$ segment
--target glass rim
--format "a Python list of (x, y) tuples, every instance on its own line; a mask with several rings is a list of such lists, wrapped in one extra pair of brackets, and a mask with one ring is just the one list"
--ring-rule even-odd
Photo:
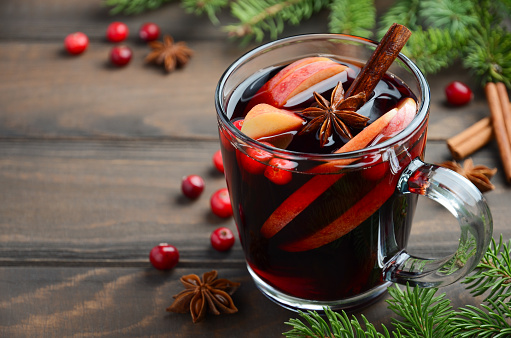
[(430, 90), (429, 85), (424, 75), (411, 59), (400, 52), (396, 60), (399, 59), (414, 76), (419, 85), (422, 99), (417, 110), (417, 114), (412, 121), (405, 129), (386, 141), (372, 146), (361, 149), (348, 152), (323, 154), (302, 152), (288, 150), (266, 145), (242, 133), (229, 119), (226, 114), (222, 100), (222, 92), (227, 81), (234, 72), (246, 62), (252, 59), (265, 50), (270, 50), (282, 45), (286, 45), (298, 40), (342, 40), (355, 42), (370, 46), (376, 47), (379, 42), (366, 38), (351, 35), (341, 34), (310, 33), (292, 36), (269, 42), (254, 48), (241, 56), (231, 64), (221, 76), (215, 91), (215, 105), (218, 119), (238, 141), (251, 147), (263, 149), (277, 156), (290, 159), (328, 161), (346, 158), (354, 158), (380, 152), (390, 148), (402, 141), (408, 139), (414, 132), (422, 127), (426, 121), (429, 112), (430, 100)]

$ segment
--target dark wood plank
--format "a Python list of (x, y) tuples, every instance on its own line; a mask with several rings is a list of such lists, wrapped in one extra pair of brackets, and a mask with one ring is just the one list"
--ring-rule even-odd
[[(98, 2), (54, 0), (50, 1), (25, 0), (21, 1), (5, 1), (0, 4), (0, 94), (0, 137), (63, 137), (68, 138), (85, 137), (89, 138), (148, 137), (216, 137), (213, 96), (216, 85), (223, 71), (250, 47), (242, 48), (222, 37), (196, 36), (199, 31), (208, 34), (223, 34), (220, 28), (213, 27), (204, 19), (191, 19), (175, 4), (166, 5), (163, 9), (139, 16), (125, 18), (131, 29), (133, 35), (127, 43), (134, 51), (134, 57), (130, 65), (122, 69), (111, 68), (108, 63), (108, 54), (112, 44), (104, 41), (104, 28), (112, 20)], [(453, 68), (428, 78), (432, 88), (432, 100), (429, 139), (444, 140), (489, 114), (484, 94), (470, 74), (460, 68)], [(150, 49), (137, 41), (135, 35), (138, 25), (150, 18), (157, 23), (172, 25), (161, 30), (172, 34), (179, 40), (185, 40), (196, 53), (185, 69), (166, 75), (160, 68), (144, 65), (143, 59)], [(453, 78), (469, 83), (476, 93), (474, 103), (457, 109), (446, 106), (443, 89)], [(63, 50), (62, 41), (67, 33), (81, 29), (93, 37), (87, 52), (79, 57), (70, 57)], [(282, 36), (308, 32), (326, 32), (325, 27), (318, 24), (324, 14), (319, 14), (313, 21), (287, 31)]]
[(111, 68), (107, 62), (110, 44), (92, 44), (89, 51), (77, 58), (63, 55), (61, 44), (19, 43), (6, 43), (0, 46), (0, 71), (2, 78), (0, 85), (0, 137), (94, 137), (98, 138), (113, 137), (174, 137), (187, 138), (192, 137), (210, 139), (217, 137), (214, 103), (214, 91), (220, 75), (239, 53), (226, 50), (222, 44), (211, 42), (189, 45), (197, 52), (187, 67), (166, 76), (162, 68), (145, 65), (143, 60), (149, 49), (143, 45), (134, 47), (134, 57), (130, 65), (123, 69)]
[[(214, 91), (221, 74), (243, 51), (226, 42), (193, 42), (189, 44), (196, 52), (189, 64), (183, 69), (168, 75), (164, 74), (163, 69), (144, 64), (143, 60), (148, 51), (147, 47), (139, 45), (133, 47), (134, 57), (130, 65), (122, 69), (111, 68), (108, 64), (108, 54), (111, 47), (108, 43), (93, 43), (85, 54), (78, 57), (70, 57), (64, 54), (59, 43), (21, 43), (10, 42), (0, 44), (0, 73), (2, 77), (0, 84), (0, 137), (75, 137), (116, 138), (136, 137), (211, 138), (216, 137), (216, 113), (214, 107)], [(445, 105), (443, 89), (453, 75), (449, 73), (431, 77), (432, 99), (430, 129), (428, 137), (433, 140), (446, 139), (474, 123), (489, 113), (483, 96), (478, 95), (473, 103), (464, 107), (454, 109)]]
[(157, 10), (135, 15), (110, 15), (109, 8), (103, 5), (105, 1), (99, 0), (90, 1), (64, 0), (8, 0), (0, 2), (0, 39), (17, 40), (45, 40), (62, 41), (67, 34), (77, 31), (81, 31), (88, 35), (93, 41), (105, 41), (105, 34), (108, 24), (113, 21), (122, 21), (127, 24), (131, 34), (128, 42), (133, 43), (139, 43), (137, 32), (143, 22), (151, 21), (159, 25), (163, 33), (171, 34), (177, 38), (185, 37), (189, 39), (199, 40), (210, 39), (225, 39), (225, 34), (221, 30), (215, 29), (206, 16), (199, 17), (185, 12), (178, 2), (169, 3)]
[[(182, 290), (179, 276), (192, 273), (200, 274), (210, 270), (203, 268), (179, 268), (167, 273), (141, 268), (94, 268), (28, 267), (24, 268), (0, 267), (0, 337), (27, 337), (32, 336), (45, 337), (56, 336), (60, 337), (77, 335), (85, 337), (99, 336), (114, 337), (276, 337), (291, 328), (283, 323), (292, 318), (298, 318), (297, 314), (274, 304), (259, 292), (245, 269), (220, 268), (218, 276), (242, 283), (240, 289), (232, 296), (239, 310), (237, 314), (218, 316), (209, 315), (202, 323), (193, 324), (189, 314), (166, 313), (165, 309), (173, 302), (171, 296)], [(362, 314), (380, 329), (382, 324), (391, 328), (391, 317), (396, 317), (387, 307), (385, 300), (390, 297), (386, 295), (371, 306), (359, 311), (350, 313), (358, 316)], [(452, 301), (454, 307), (480, 304), (481, 298), (473, 299), (458, 283), (442, 289)]]
[[(183, 261), (209, 262), (217, 260), (242, 261), (242, 255), (238, 243), (230, 255), (221, 255), (210, 248), (209, 235), (216, 226), (225, 225), (235, 228), (232, 219), (221, 219), (210, 213), (209, 198), (213, 192), (226, 185), (223, 176), (213, 168), (211, 157), (219, 145), (215, 142), (169, 142), (165, 143), (145, 142), (66, 142), (54, 141), (22, 142), (4, 142), (0, 144), (0, 185), (2, 189), (0, 208), (0, 261), (44, 261), (48, 262), (69, 261), (94, 262), (98, 261), (137, 262), (147, 263), (147, 255), (151, 247), (161, 242), (171, 242), (183, 251)], [(191, 201), (183, 197), (180, 189), (181, 177), (194, 173), (204, 176), (207, 187), (199, 200)]]
[[(216, 226), (225, 225), (235, 229), (233, 221), (220, 219), (210, 213), (209, 196), (217, 189), (225, 186), (224, 177), (213, 169), (211, 156), (218, 147), (217, 141), (204, 142), (100, 141), (73, 141), (41, 140), (37, 141), (2, 141), (0, 145), (0, 264), (52, 264), (91, 265), (95, 264), (123, 266), (123, 264), (142, 266), (147, 265), (147, 255), (151, 247), (161, 242), (171, 242), (181, 250), (183, 263), (198, 265), (233, 263), (242, 265), (243, 257), (239, 243), (230, 254), (219, 254), (210, 249), (209, 234)], [(456, 248), (459, 231), (456, 223), (446, 210), (434, 203), (421, 199), (417, 214), (411, 243), (420, 254), (449, 254)], [(498, 188), (486, 195), (495, 216), (495, 232), (511, 238), (511, 231), (506, 225), (509, 191), (504, 184), (502, 174), (493, 179)], [(180, 177), (192, 173), (202, 175), (206, 180), (206, 190), (199, 200), (190, 202), (180, 194)], [(449, 156), (443, 142), (429, 142), (427, 161), (439, 162)], [(473, 158), (477, 163), (500, 167), (493, 147), (489, 147)]]

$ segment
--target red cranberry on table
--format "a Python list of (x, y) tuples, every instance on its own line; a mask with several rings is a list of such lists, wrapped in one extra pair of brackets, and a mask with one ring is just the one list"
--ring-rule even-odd
[(89, 42), (88, 36), (81, 32), (77, 32), (70, 34), (65, 38), (64, 43), (65, 49), (66, 49), (68, 53), (75, 55), (80, 54), (86, 50), (88, 46)]
[(221, 188), (214, 193), (211, 197), (210, 201), (211, 209), (214, 214), (219, 217), (225, 218), (230, 217), (233, 215), (232, 207), (230, 201), (229, 194), (227, 188)]
[(112, 22), (107, 28), (106, 35), (107, 39), (112, 42), (120, 42), (126, 39), (129, 33), (129, 29), (128, 29), (127, 25), (121, 22)]
[(121, 67), (127, 65), (131, 60), (132, 56), (132, 52), (130, 48), (126, 46), (120, 45), (122, 46), (116, 46), (111, 49), (110, 56), (110, 60), (112, 64)]
[(163, 270), (168, 270), (174, 268), (177, 264), (179, 260), (179, 252), (175, 246), (166, 243), (162, 243), (152, 248), (150, 252), (149, 257), (151, 263), (156, 269)]
[(219, 172), (224, 173), (224, 166), (222, 156), (222, 154), (220, 150), (219, 150), (215, 152), (213, 156), (213, 162), (215, 167)]
[(445, 91), (446, 96), (448, 103), (452, 105), (459, 106), (464, 105), (470, 102), (473, 97), (473, 93), (469, 87), (463, 83), (458, 81), (453, 81), (446, 86)]
[(202, 193), (204, 189), (205, 185), (203, 178), (197, 175), (188, 175), (190, 176), (183, 177), (181, 187), (182, 191), (185, 196), (189, 198), (194, 199), (198, 198)]
[(147, 22), (142, 25), (139, 30), (139, 36), (142, 40), (147, 42), (157, 40), (160, 34), (160, 30), (159, 26), (153, 23), (149, 22)]
[(226, 251), (230, 249), (234, 245), (235, 239), (233, 232), (229, 228), (225, 227), (220, 227), (213, 231), (210, 238), (212, 246), (215, 250), (220, 251)]

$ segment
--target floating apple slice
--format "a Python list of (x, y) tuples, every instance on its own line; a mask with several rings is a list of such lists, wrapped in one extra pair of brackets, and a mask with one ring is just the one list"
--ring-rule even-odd
[(386, 179), (381, 180), (373, 189), (359, 200), (349, 209), (337, 219), (320, 230), (306, 237), (288, 244), (281, 245), (280, 248), (285, 251), (294, 252), (304, 251), (314, 249), (329, 243), (348, 233), (364, 221), (380, 208), (394, 192), (399, 175), (391, 175), (392, 178), (390, 182)]
[[(264, 237), (269, 238), (273, 236), (282, 229), (340, 178), (344, 175), (342, 174), (330, 174), (326, 175), (316, 175), (309, 180), (286, 199), (270, 216), (265, 222), (261, 228), (261, 232)], [(412, 103), (407, 103), (391, 110), (379, 118), (360, 132), (335, 153), (342, 153), (362, 149), (372, 142), (383, 131), (386, 133), (396, 133), (396, 129), (387, 128), (395, 118), (409, 120), (408, 116), (412, 111), (409, 106)], [(329, 162), (312, 169), (311, 173), (332, 173), (337, 171), (342, 167), (352, 163), (358, 158), (348, 158), (340, 160)], [(404, 129), (408, 125), (394, 120), (393, 125)], [(415, 114), (415, 110), (413, 110), (413, 117)]]
[(263, 86), (254, 97), (249, 105), (249, 108), (259, 103), (266, 103), (279, 108), (284, 107), (288, 100), (300, 93), (309, 90), (311, 98), (313, 90), (312, 87), (322, 82), (331, 78), (349, 68), (325, 57), (311, 57), (298, 60), (285, 67), (267, 82)]
[[(393, 194), (400, 175), (387, 171), (387, 178), (383, 178), (370, 192), (365, 195), (339, 217), (331, 223), (312, 234), (298, 240), (278, 246), (283, 250), (291, 252), (296, 252), (314, 249), (329, 243), (341, 237), (354, 229), (377, 211)], [(401, 169), (408, 165), (412, 159), (423, 154), (425, 142), (425, 134), (420, 133), (424, 138), (416, 140), (409, 151), (401, 155), (399, 166)]]
[(247, 114), (244, 120), (241, 130), (245, 135), (258, 140), (262, 138), (275, 146), (279, 146), (285, 148), (290, 143), (289, 133), (298, 131), (304, 124), (304, 119), (290, 111), (273, 107), (273, 106), (266, 104), (258, 104), (251, 109)]

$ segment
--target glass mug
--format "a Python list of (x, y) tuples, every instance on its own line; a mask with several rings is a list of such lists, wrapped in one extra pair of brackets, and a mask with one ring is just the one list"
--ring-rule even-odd
[[(236, 222), (248, 269), (257, 287), (269, 298), (284, 307), (295, 310), (321, 310), (325, 305), (335, 309), (345, 309), (367, 305), (382, 295), (392, 282), (427, 287), (435, 287), (450, 284), (465, 276), (475, 268), (488, 246), (492, 235), (492, 217), (484, 198), (475, 186), (457, 173), (422, 161), (425, 149), (430, 99), (430, 90), (426, 79), (412, 61), (400, 53), (388, 71), (407, 85), (416, 98), (418, 111), (411, 123), (399, 134), (383, 142), (361, 150), (338, 154), (311, 154), (270, 147), (244, 135), (230, 120), (237, 103), (251, 91), (255, 80), (263, 74), (305, 57), (322, 56), (354, 64), (365, 64), (378, 43), (354, 36), (330, 34), (312, 34), (286, 38), (266, 44), (247, 53), (232, 64), (221, 77), (214, 96), (226, 179)], [(457, 219), (461, 228), (459, 247), (453, 255), (439, 259), (426, 259), (412, 256), (405, 251), (419, 194), (435, 200), (449, 210)], [(290, 182), (282, 185), (272, 183), (259, 170), (272, 165), (269, 158), (289, 160)], [(310, 169), (326, 163), (333, 164), (337, 170), (327, 173), (311, 173)], [(269, 155), (262, 159), (257, 153)]]

